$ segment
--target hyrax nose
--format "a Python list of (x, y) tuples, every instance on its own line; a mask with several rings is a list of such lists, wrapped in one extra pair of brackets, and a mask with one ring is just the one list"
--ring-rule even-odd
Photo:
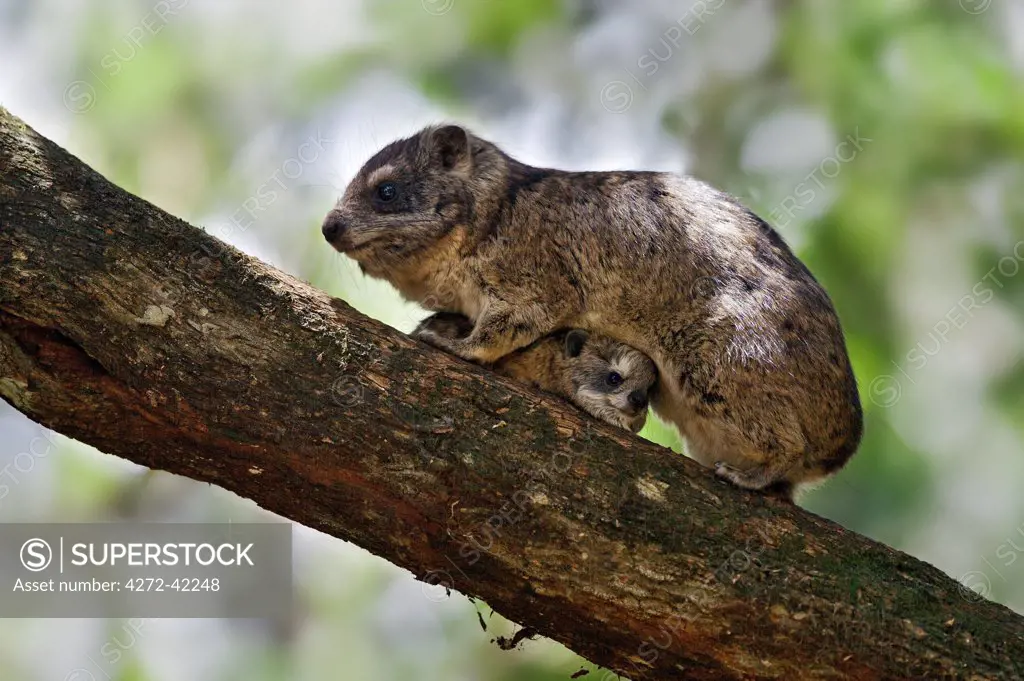
[(322, 226), (322, 233), (327, 241), (331, 242), (346, 230), (346, 223), (339, 210), (332, 210), (327, 215)]
[(647, 393), (639, 390), (634, 390), (628, 394), (628, 401), (632, 407), (638, 410), (645, 409), (648, 405), (648, 398)]

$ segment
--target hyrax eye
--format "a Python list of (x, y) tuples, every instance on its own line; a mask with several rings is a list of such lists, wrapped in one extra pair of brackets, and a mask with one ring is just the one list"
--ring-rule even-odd
[(619, 373), (615, 372), (610, 372), (607, 377), (607, 384), (612, 387), (616, 387), (620, 385), (623, 381), (622, 377)]
[(375, 194), (379, 201), (386, 203), (393, 201), (398, 195), (398, 187), (394, 182), (386, 181), (376, 186)]

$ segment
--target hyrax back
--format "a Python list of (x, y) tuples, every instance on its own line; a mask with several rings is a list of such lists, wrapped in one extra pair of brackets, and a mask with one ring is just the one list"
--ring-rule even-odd
[(691, 177), (651, 172), (571, 172), (527, 166), (457, 126), (444, 126), (390, 144), (366, 163), (324, 222), (323, 233), (334, 247), (354, 258), (368, 275), (389, 280), (408, 300), (432, 301), (434, 309), (466, 314), (475, 323), (469, 336), (453, 340), (425, 332), (424, 339), (464, 358), (490, 363), (560, 328), (583, 328), (636, 348), (656, 362), (660, 377), (653, 408), (680, 429), (693, 456), (739, 486), (787, 493), (794, 484), (821, 478), (839, 469), (855, 451), (861, 436), (862, 418), (857, 389), (837, 316), (826, 293), (774, 230), (731, 197)]
[[(510, 353), (489, 366), (496, 372), (568, 399), (595, 417), (617, 426), (636, 432), (641, 430), (646, 420), (649, 396), (657, 381), (657, 369), (650, 359), (635, 349), (603, 336), (589, 334), (581, 329), (559, 331), (542, 337), (526, 347)], [(462, 314), (436, 313), (422, 322), (413, 332), (413, 336), (437, 335), (453, 339), (465, 337), (472, 331), (474, 323)]]

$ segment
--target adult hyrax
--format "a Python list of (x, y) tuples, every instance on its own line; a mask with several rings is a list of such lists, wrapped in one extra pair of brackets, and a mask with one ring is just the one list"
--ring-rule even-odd
[(652, 402), (655, 413), (678, 426), (692, 456), (738, 486), (789, 494), (795, 484), (822, 478), (841, 468), (858, 447), (863, 425), (858, 393), (837, 315), (825, 291), (772, 228), (733, 198), (693, 178), (658, 172), (573, 172), (527, 166), (459, 126), (430, 127), (386, 146), (363, 166), (323, 224), (323, 234), (336, 249), (355, 259), (367, 275), (388, 280), (407, 298), (435, 309), (466, 314), (475, 324), (468, 337), (453, 339), (424, 331), (422, 339), (466, 359), (490, 363), (560, 328), (582, 328), (634, 347), (655, 361), (661, 378)]
[[(498, 373), (567, 399), (593, 416), (619, 427), (638, 433), (645, 424), (650, 394), (656, 383), (657, 369), (652, 360), (637, 350), (607, 337), (588, 333), (581, 329), (559, 330), (540, 338), (529, 345), (505, 355), (487, 366)], [(413, 336), (438, 335), (450, 338), (464, 337), (472, 331), (474, 323), (462, 314), (439, 312), (427, 318), (414, 330)]]

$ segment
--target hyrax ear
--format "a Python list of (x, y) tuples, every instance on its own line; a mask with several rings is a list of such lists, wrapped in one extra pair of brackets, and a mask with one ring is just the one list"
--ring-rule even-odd
[(581, 329), (573, 329), (566, 334), (564, 350), (567, 357), (574, 358), (579, 356), (588, 338), (587, 332)]
[(446, 170), (461, 169), (468, 169), (470, 160), (470, 143), (468, 131), (457, 125), (447, 125), (433, 130), (430, 137), (430, 152), (433, 160)]

